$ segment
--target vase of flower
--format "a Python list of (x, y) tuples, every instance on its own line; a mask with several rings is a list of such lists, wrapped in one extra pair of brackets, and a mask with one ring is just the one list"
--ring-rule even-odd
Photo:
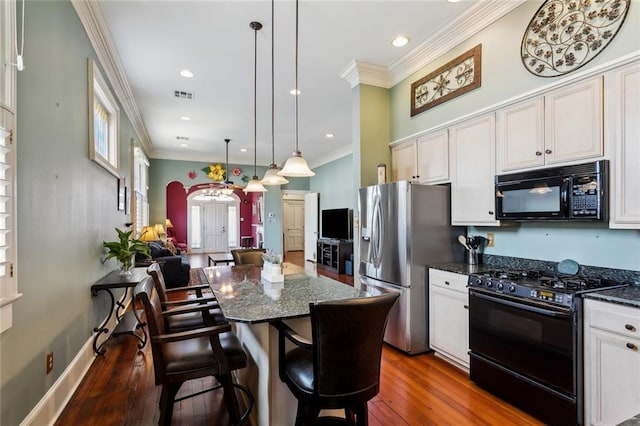
[(283, 282), (284, 280), (282, 269), (282, 256), (275, 252), (268, 249), (262, 256), (263, 260), (263, 266), (261, 274), (262, 278), (268, 281), (273, 282)]
[(137, 252), (149, 257), (149, 249), (146, 243), (137, 239), (131, 237), (132, 231), (122, 231), (117, 228), (115, 228), (118, 234), (118, 241), (103, 242), (103, 247), (107, 248), (108, 251), (106, 259), (112, 258), (116, 258), (120, 265), (120, 275), (127, 276), (131, 275), (131, 269), (134, 263), (134, 257)]

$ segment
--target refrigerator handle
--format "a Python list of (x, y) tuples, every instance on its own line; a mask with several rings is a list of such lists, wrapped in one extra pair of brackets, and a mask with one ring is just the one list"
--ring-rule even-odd
[(371, 233), (373, 237), (371, 243), (373, 252), (372, 255), (375, 269), (380, 267), (381, 259), (382, 245), (384, 242), (384, 229), (382, 221), (382, 209), (380, 203), (380, 197), (376, 194), (374, 201), (373, 212), (372, 229)]

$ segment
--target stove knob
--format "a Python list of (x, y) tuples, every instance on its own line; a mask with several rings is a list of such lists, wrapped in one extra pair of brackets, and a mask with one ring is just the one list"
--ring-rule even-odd
[(516, 287), (514, 286), (516, 285), (511, 284), (508, 288), (509, 292), (515, 292)]
[(491, 280), (487, 280), (486, 285), (486, 287), (491, 288), (493, 286), (493, 282)]
[(498, 283), (497, 288), (500, 290), (502, 290), (504, 286), (503, 283)]
[(483, 281), (478, 277), (473, 277), (471, 280), (471, 284), (474, 285), (481, 285), (481, 281)]

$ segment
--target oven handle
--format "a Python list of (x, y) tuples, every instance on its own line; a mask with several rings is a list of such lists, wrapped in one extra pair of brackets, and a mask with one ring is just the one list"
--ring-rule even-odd
[(479, 293), (475, 291), (470, 289), (470, 295), (489, 301), (532, 312), (538, 313), (546, 316), (560, 318), (571, 318), (572, 314), (568, 312), (560, 312), (542, 308), (522, 303), (519, 303), (501, 298), (491, 296)]

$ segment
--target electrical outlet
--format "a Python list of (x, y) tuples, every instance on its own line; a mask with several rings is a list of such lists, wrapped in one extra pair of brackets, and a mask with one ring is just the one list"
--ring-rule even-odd
[(51, 352), (46, 354), (46, 374), (50, 374), (53, 369), (53, 353)]
[(489, 232), (487, 234), (488, 243), (487, 241), (487, 247), (494, 247), (495, 244), (494, 239), (494, 233), (490, 232)]

